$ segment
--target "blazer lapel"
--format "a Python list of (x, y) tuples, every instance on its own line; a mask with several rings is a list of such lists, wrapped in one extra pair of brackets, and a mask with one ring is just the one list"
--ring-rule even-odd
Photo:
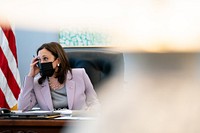
[(67, 80), (66, 83), (66, 88), (68, 103), (68, 108), (71, 109), (72, 109), (74, 100), (75, 86), (75, 82), (72, 80)]
[(50, 90), (47, 79), (46, 79), (44, 83), (42, 84), (41, 93), (42, 96), (46, 104), (49, 109), (49, 110), (53, 110), (53, 106), (51, 97)]

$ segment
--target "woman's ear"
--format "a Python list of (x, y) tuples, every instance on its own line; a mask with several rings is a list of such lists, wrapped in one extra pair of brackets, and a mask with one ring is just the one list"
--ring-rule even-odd
[(60, 62), (61, 63), (59, 58), (57, 58), (57, 62), (60, 66)]

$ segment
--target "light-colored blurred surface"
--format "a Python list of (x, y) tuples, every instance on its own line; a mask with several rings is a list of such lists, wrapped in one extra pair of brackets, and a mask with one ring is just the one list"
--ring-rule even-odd
[(200, 14), (199, 16), (200, 8), (200, 2), (196, 0), (139, 0), (80, 0), (17, 0), (19, 1), (11, 0), (0, 0), (0, 11), (1, 21), (6, 18), (14, 23), (18, 27), (38, 30), (57, 31), (61, 28), (74, 28), (83, 29), (81, 28), (104, 32), (111, 35), (111, 45), (126, 51), (164, 52), (172, 51), (199, 51), (200, 47), (199, 43), (200, 29), (199, 25), (200, 21)]
[(199, 97), (200, 93), (199, 84), (200, 80), (199, 69), (199, 53), (183, 53), (165, 54), (141, 53), (143, 54), (136, 53), (132, 53), (127, 60), (129, 63), (129, 68), (126, 68), (128, 76), (125, 80), (124, 88), (120, 88), (121, 81), (116, 81), (114, 76), (107, 84), (102, 86), (102, 95), (104, 96), (102, 113), (97, 122), (91, 123), (91, 126), (84, 126), (79, 129), (73, 129), (78, 132), (89, 133), (155, 133), (177, 133), (200, 132), (200, 117), (199, 113), (200, 109)]

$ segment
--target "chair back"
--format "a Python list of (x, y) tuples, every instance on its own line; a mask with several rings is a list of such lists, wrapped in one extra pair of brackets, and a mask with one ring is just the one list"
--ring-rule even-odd
[(101, 85), (104, 81), (109, 79), (110, 77), (119, 75), (120, 74), (119, 78), (121, 78), (121, 80), (124, 80), (124, 60), (123, 53), (117, 51), (113, 51), (109, 49), (99, 48), (93, 48), (89, 47), (91, 48), (64, 48), (65, 51), (69, 59), (70, 64), (72, 68), (85, 68), (86, 72), (88, 75), (93, 85), (95, 90), (97, 89), (99, 85)]

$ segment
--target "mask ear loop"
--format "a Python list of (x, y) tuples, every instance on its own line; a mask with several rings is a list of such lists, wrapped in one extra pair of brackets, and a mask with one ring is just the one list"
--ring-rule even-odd
[[(57, 56), (54, 61), (51, 62), (53, 63), (58, 59)], [(59, 67), (60, 65), (58, 62), (57, 66)]]

